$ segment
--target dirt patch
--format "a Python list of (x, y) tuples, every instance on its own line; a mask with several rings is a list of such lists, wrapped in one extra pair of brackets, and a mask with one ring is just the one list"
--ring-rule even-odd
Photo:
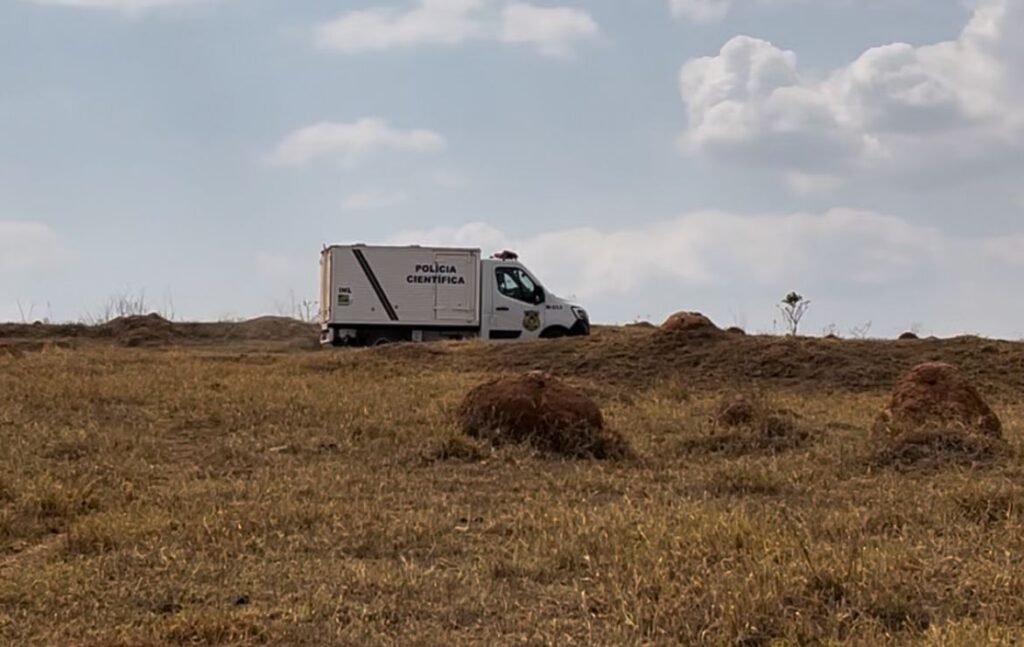
[(779, 452), (799, 447), (812, 438), (812, 434), (800, 421), (794, 412), (774, 406), (768, 399), (755, 394), (734, 394), (722, 398), (706, 423), (702, 435), (684, 442), (684, 448), (689, 451), (718, 452), (737, 454), (756, 452)]
[(701, 313), (693, 312), (679, 312), (670, 316), (661, 326), (661, 330), (667, 332), (720, 332), (720, 329), (707, 317)]
[(602, 412), (596, 403), (583, 392), (546, 373), (536, 371), (521, 375), (500, 377), (480, 385), (468, 393), (458, 411), (462, 430), (471, 437), (487, 440), (496, 445), (512, 443), (527, 443), (543, 451), (579, 458), (614, 459), (630, 457), (632, 452), (626, 440), (620, 435), (605, 428)]
[(318, 342), (319, 326), (292, 318), (277, 316), (264, 316), (232, 324), (220, 324), (226, 328), (224, 332), (235, 335), (241, 338), (252, 340), (275, 339), (311, 339)]

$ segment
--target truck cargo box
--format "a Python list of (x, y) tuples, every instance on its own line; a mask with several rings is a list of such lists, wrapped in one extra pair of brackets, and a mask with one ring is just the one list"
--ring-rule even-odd
[(354, 246), (335, 246), (324, 249), (321, 259), (321, 318), (325, 323), (352, 326), (444, 327), (449, 326), (479, 327), (480, 323), (480, 251), (476, 249), (417, 247)]

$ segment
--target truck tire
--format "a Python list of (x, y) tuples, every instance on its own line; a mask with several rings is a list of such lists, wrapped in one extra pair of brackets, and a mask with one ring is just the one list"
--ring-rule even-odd
[(407, 332), (399, 330), (377, 329), (379, 330), (368, 330), (360, 334), (360, 340), (362, 345), (367, 346), (378, 346), (405, 341), (409, 341), (409, 336)]
[(561, 326), (554, 326), (547, 328), (541, 333), (540, 338), (545, 339), (553, 339), (567, 337), (569, 334), (569, 330)]

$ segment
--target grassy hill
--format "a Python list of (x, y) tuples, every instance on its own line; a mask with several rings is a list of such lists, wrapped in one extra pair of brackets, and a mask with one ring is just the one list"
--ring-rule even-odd
[[(589, 339), (502, 345), (471, 343), (314, 351), (315, 330), (266, 320), (258, 330), (155, 324), (105, 332), (79, 327), (0, 326), (0, 643), (15, 645), (583, 645), (1016, 644), (1024, 641), (1023, 345), (970, 338), (897, 342), (814, 340), (605, 328)], [(627, 437), (638, 456), (626, 461), (564, 460), (517, 446), (495, 449), (462, 439), (453, 413), (467, 390), (496, 373), (542, 369), (567, 378), (598, 401), (609, 425)], [(900, 372), (927, 359), (953, 362), (978, 385), (1002, 420), (1010, 450), (992, 460), (898, 466), (879, 461), (867, 431)], [(707, 442), (721, 397), (747, 390), (792, 413), (809, 436), (797, 446), (768, 448)]]

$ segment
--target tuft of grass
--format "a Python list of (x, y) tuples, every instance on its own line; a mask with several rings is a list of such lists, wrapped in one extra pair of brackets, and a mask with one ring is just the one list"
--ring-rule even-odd
[(489, 445), (477, 439), (460, 435), (448, 437), (434, 446), (425, 453), (424, 458), (427, 462), (442, 461), (457, 461), (467, 463), (473, 463), (482, 461), (488, 458), (493, 451)]

